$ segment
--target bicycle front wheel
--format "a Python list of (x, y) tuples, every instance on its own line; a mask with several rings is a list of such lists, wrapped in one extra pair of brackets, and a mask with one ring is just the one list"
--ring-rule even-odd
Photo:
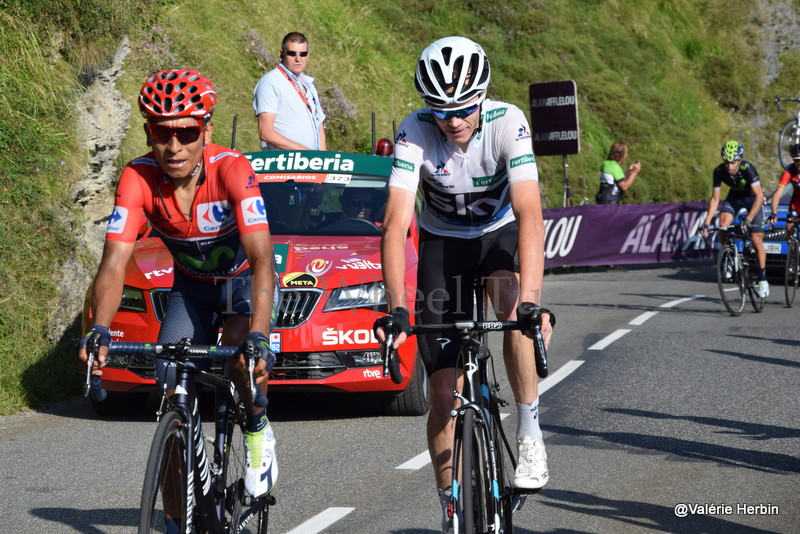
[(187, 427), (182, 416), (175, 412), (169, 412), (164, 415), (155, 432), (147, 464), (141, 501), (138, 534), (162, 533), (166, 531), (166, 522), (176, 522), (180, 532), (186, 532), (187, 513), (186, 509), (188, 481), (187, 456)]
[(757, 288), (759, 283), (756, 273), (750, 269), (750, 265), (757, 265), (755, 255), (749, 255), (747, 264), (743, 272), (743, 279), (746, 280), (747, 291), (753, 308), (756, 313), (762, 312), (767, 298), (758, 296)]
[(458, 500), (461, 508), (462, 523), (460, 532), (464, 534), (476, 534), (489, 532), (489, 526), (494, 524), (494, 514), (492, 510), (492, 491), (490, 485), (490, 475), (488, 471), (488, 449), (482, 424), (478, 421), (474, 410), (469, 409), (465, 411), (462, 429), (461, 458), (461, 473), (459, 477), (459, 487), (461, 494)]
[(733, 316), (739, 316), (743, 312), (745, 304), (745, 290), (743, 274), (737, 261), (736, 255), (732, 246), (724, 245), (718, 253), (716, 267), (719, 290), (722, 302), (729, 313)]
[(798, 268), (800, 265), (800, 252), (798, 249), (798, 241), (791, 238), (788, 242), (788, 247), (786, 259), (784, 282), (785, 294), (787, 307), (792, 307), (793, 303), (800, 279), (798, 275)]
[[(244, 409), (240, 406), (239, 411), (231, 411), (227, 425), (225, 452), (221, 464), (212, 466), (212, 470), (220, 482), (216, 487), (223, 488), (217, 498), (221, 500), (219, 504), (222, 508), (222, 519), (227, 528), (226, 532), (246, 534), (266, 534), (268, 522), (269, 504), (275, 500), (269, 495), (254, 499), (244, 489), (243, 475), (245, 464), (245, 454), (242, 429), (241, 425), (236, 422), (237, 417), (244, 417)], [(209, 458), (215, 458), (213, 448), (213, 442), (207, 440), (206, 444)]]
[(800, 134), (798, 127), (797, 119), (793, 119), (786, 122), (781, 131), (779, 136), (778, 151), (778, 155), (782, 168), (785, 168), (793, 162), (790, 152), (789, 147), (797, 141)]

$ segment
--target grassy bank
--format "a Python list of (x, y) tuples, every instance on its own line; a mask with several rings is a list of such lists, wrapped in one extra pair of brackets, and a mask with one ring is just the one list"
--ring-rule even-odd
[[(800, 53), (794, 50), (782, 56), (783, 75), (769, 87), (764, 87), (759, 21), (750, 17), (751, 2), (672, 0), (505, 2), (418, 0), (382, 3), (364, 1), (316, 0), (303, 3), (227, 2), (220, 0), (134, 0), (122, 3), (109, 0), (0, 0), (0, 189), (0, 281), (0, 415), (76, 394), (79, 381), (71, 348), (78, 333), (73, 328), (58, 344), (47, 333), (59, 265), (72, 255), (81, 253), (75, 230), (81, 217), (70, 200), (70, 189), (87, 160), (75, 136), (75, 104), (93, 70), (108, 60), (122, 35), (129, 36), (133, 51), (116, 86), (135, 109), (135, 96), (144, 77), (153, 70), (174, 67), (196, 67), (213, 80), (220, 97), (214, 140), (228, 145), (234, 116), (238, 117), (237, 148), (247, 151), (258, 147), (251, 92), (260, 75), (274, 66), (281, 37), (289, 31), (302, 31), (310, 39), (309, 73), (316, 77), (329, 115), (328, 132), (330, 148), (363, 152), (369, 151), (371, 114), (375, 113), (378, 137), (392, 137), (393, 125), (421, 103), (413, 88), (413, 67), (420, 50), (434, 38), (454, 34), (468, 35), (486, 47), (492, 66), (491, 96), (512, 102), (528, 112), (528, 85), (535, 82), (572, 79), (578, 86), (582, 152), (568, 158), (575, 202), (595, 196), (598, 167), (613, 140), (625, 140), (631, 147), (631, 157), (643, 162), (643, 170), (629, 196), (631, 203), (702, 199), (709, 194), (711, 168), (717, 163), (719, 147), (728, 137), (741, 137), (769, 188), (778, 171), (770, 139), (788, 115), (770, 111), (772, 96), (794, 96), (790, 74), (800, 66)], [(541, 157), (540, 172), (547, 206), (561, 205), (562, 158)], [(146, 149), (136, 112), (118, 166)], [(753, 132), (747, 117), (766, 112), (772, 132)], [(746, 30), (731, 31), (729, 20), (752, 20)]]

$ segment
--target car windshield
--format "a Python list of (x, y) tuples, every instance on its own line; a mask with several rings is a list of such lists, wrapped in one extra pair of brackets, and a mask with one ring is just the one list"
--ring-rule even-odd
[(364, 236), (379, 236), (386, 202), (386, 180), (381, 178), (353, 176), (346, 184), (330, 183), (305, 183), (292, 180), (261, 183), (260, 187), (265, 203), (271, 234), (276, 235)]

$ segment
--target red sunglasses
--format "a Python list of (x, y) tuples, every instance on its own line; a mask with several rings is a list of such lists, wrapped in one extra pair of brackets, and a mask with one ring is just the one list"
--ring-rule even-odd
[(202, 121), (198, 120), (198, 126), (182, 127), (170, 127), (154, 123), (147, 123), (148, 130), (153, 141), (163, 144), (169, 143), (172, 137), (176, 137), (179, 142), (184, 145), (190, 144), (195, 142), (200, 138), (204, 125)]

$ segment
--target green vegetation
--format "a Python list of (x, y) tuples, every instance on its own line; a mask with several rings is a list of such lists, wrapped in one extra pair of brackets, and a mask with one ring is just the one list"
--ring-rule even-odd
[[(455, 34), (470, 36), (485, 47), (493, 66), (490, 96), (512, 102), (528, 112), (528, 85), (537, 82), (573, 79), (578, 87), (582, 153), (567, 158), (575, 203), (596, 193), (598, 166), (613, 141), (624, 140), (644, 168), (629, 196), (630, 203), (705, 199), (709, 193), (710, 171), (718, 160), (719, 146), (730, 137), (742, 138), (770, 191), (778, 170), (773, 146), (779, 126), (790, 116), (771, 111), (772, 96), (795, 96), (792, 75), (800, 66), (800, 52), (792, 50), (781, 57), (782, 76), (765, 88), (759, 24), (749, 13), (752, 3), (744, 0), (573, 0), (488, 2), (476, 0), (401, 0), (394, 2), (315, 0), (303, 3), (229, 2), (218, 0), (0, 0), (0, 171), (0, 281), (0, 415), (74, 395), (80, 382), (72, 349), (78, 334), (76, 326), (55, 343), (47, 331), (59, 267), (70, 255), (81, 254), (75, 230), (80, 218), (69, 193), (87, 159), (76, 136), (76, 101), (93, 73), (108, 61), (123, 34), (131, 40), (132, 53), (116, 86), (134, 110), (128, 137), (123, 144), (119, 167), (145, 149), (134, 98), (144, 77), (155, 69), (192, 66), (213, 79), (221, 101), (215, 116), (215, 141), (230, 144), (233, 118), (238, 117), (236, 148), (245, 151), (258, 148), (251, 93), (258, 78), (274, 64), (282, 35), (299, 29), (310, 39), (309, 73), (316, 77), (329, 113), (329, 147), (344, 150), (369, 152), (371, 114), (375, 113), (378, 137), (392, 137), (393, 125), (421, 104), (413, 88), (413, 65), (421, 49), (435, 38)], [(542, 157), (539, 161), (546, 206), (561, 205), (562, 158)], [(767, 115), (770, 132), (754, 131), (747, 118), (757, 113)], [(745, 31), (724, 21), (753, 21)]]

